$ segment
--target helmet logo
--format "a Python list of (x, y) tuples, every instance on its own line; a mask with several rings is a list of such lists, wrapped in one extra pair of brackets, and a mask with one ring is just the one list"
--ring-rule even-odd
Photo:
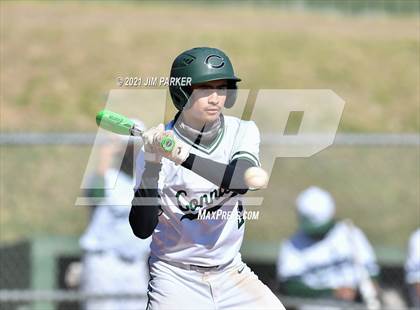
[(212, 55), (207, 56), (206, 60), (205, 58), (205, 63), (208, 67), (213, 68), (220, 68), (224, 66), (225, 62), (224, 63), (224, 58), (220, 56), (212, 54)]

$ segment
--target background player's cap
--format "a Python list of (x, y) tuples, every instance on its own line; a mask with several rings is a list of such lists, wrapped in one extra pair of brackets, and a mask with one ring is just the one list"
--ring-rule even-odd
[(326, 191), (314, 186), (313, 186), (300, 193), (296, 200), (296, 204), (298, 213), (300, 218), (300, 224), (304, 226), (303, 229), (306, 230), (316, 229), (321, 227), (327, 224), (333, 220), (335, 213), (335, 204), (333, 199), (331, 195)]

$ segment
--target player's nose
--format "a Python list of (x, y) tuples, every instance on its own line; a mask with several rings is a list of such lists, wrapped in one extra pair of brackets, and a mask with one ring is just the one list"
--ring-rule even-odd
[(208, 102), (212, 104), (218, 104), (219, 100), (219, 98), (218, 94), (216, 90), (215, 90), (209, 95), (208, 100)]

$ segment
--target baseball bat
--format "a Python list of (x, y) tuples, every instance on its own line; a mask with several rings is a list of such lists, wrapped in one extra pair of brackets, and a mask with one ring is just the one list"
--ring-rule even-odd
[[(135, 136), (143, 137), (143, 131), (136, 126), (135, 122), (124, 116), (120, 114), (107, 110), (103, 110), (98, 112), (96, 116), (96, 122), (98, 126), (108, 131), (118, 134), (122, 135)], [(161, 140), (160, 145), (165, 152), (171, 152), (175, 146), (175, 142), (173, 138), (169, 136), (164, 136)]]

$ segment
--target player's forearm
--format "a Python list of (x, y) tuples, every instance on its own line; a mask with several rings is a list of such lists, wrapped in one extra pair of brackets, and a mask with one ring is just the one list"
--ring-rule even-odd
[(254, 164), (247, 160), (243, 159), (237, 159), (226, 165), (191, 153), (186, 160), (182, 164), (182, 166), (196, 173), (216, 185), (222, 188), (230, 190), (239, 194), (244, 194), (249, 189), (244, 180), (245, 171), (249, 168), (255, 166)]
[(145, 170), (143, 174), (141, 183), (139, 189), (136, 189), (129, 217), (129, 221), (134, 234), (138, 237), (144, 239), (148, 238), (153, 232), (158, 222), (159, 210), (160, 206), (159, 202), (158, 187), (158, 180), (159, 172), (161, 168), (161, 164), (151, 163), (146, 162)]

